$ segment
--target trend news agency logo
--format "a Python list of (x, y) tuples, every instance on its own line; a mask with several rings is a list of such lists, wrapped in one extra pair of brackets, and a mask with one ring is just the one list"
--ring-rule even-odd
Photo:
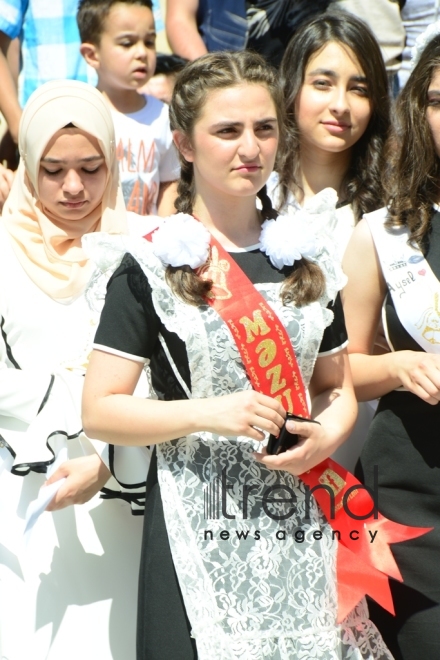
[[(304, 508), (305, 513), (301, 523), (306, 525), (311, 522), (310, 512), (312, 499), (315, 492), (319, 490), (324, 490), (330, 499), (330, 519), (335, 520), (337, 507), (342, 508), (347, 517), (358, 523), (371, 517), (378, 519), (378, 465), (373, 469), (373, 488), (360, 484), (352, 486), (345, 491), (340, 504), (336, 505), (336, 496), (343, 490), (345, 483), (333, 470), (326, 470), (320, 479), (320, 483), (312, 488), (304, 484), (305, 492)], [(233, 484), (228, 482), (227, 471), (225, 467), (220, 476), (216, 476), (212, 481), (204, 485), (204, 520), (236, 520), (238, 515), (227, 512), (227, 492), (233, 490)], [(274, 484), (263, 491), (261, 498), (261, 504), (264, 512), (271, 519), (278, 522), (285, 521), (292, 517), (296, 511), (297, 497), (292, 488), (285, 484)], [(368, 492), (372, 500), (372, 509), (362, 515), (358, 515), (351, 510), (350, 503), (360, 489)], [(261, 486), (245, 483), (242, 486), (241, 498), (238, 502), (241, 522), (249, 519), (249, 496), (252, 491), (259, 490)], [(294, 532), (295, 540), (300, 543), (304, 541), (305, 531), (297, 528)], [(218, 532), (220, 539), (227, 540), (232, 532), (229, 528)], [(349, 531), (350, 539), (359, 540), (359, 530), (355, 528)], [(277, 540), (286, 540), (286, 530), (279, 529), (276, 533)], [(249, 532), (236, 530), (236, 535), (239, 540), (247, 539)], [(212, 540), (215, 533), (207, 528), (204, 532), (204, 540)], [(332, 528), (332, 537), (341, 540), (341, 532)], [(313, 533), (315, 540), (320, 540), (323, 533), (316, 529)], [(276, 512), (276, 507), (282, 504), (287, 505), (282, 513)], [(370, 543), (373, 543), (377, 533), (369, 531)], [(260, 540), (260, 530), (254, 530), (254, 540)]]

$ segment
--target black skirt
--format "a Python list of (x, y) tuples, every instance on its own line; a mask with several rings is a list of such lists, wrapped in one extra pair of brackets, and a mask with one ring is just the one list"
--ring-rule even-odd
[(434, 527), (433, 531), (418, 538), (391, 546), (404, 580), (404, 585), (391, 579), (391, 586), (397, 616), (392, 616), (374, 602), (369, 602), (370, 616), (379, 629), (395, 660), (434, 660), (440, 657), (440, 407), (429, 405), (409, 392), (391, 392), (382, 398), (368, 435), (358, 466), (358, 478), (372, 488), (375, 465), (377, 466), (379, 487), (378, 499), (379, 511), (391, 520), (413, 526)]
[(154, 451), (148, 475), (141, 561), (139, 579), (137, 639), (137, 660), (196, 660), (197, 656), (195, 641), (190, 635), (190, 626), (174, 567), (166, 528), (160, 490), (157, 478), (157, 464), (156, 451)]

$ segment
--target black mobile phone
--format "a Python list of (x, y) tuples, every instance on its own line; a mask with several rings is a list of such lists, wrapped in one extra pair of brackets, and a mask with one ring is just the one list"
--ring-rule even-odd
[(278, 436), (270, 435), (266, 449), (268, 454), (275, 455), (284, 452), (297, 444), (299, 440), (298, 434), (287, 431), (286, 426), (287, 421), (291, 420), (295, 420), (311, 422), (318, 424), (320, 423), (315, 420), (305, 418), (301, 416), (291, 413), (287, 413), (285, 421), (280, 431)]

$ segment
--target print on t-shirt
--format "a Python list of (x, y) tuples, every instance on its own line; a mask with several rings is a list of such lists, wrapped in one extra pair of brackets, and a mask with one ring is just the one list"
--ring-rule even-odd
[(116, 153), (124, 199), (128, 211), (143, 215), (157, 215), (157, 203), (160, 182), (175, 181), (179, 176), (179, 163), (177, 153), (173, 143), (171, 131), (169, 126), (168, 107), (160, 101), (150, 96), (146, 96), (146, 105), (140, 111), (127, 115), (113, 111), (116, 137)]

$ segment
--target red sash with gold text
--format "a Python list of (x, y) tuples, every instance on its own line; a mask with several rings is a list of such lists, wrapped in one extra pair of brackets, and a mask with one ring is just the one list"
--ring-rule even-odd
[[(329, 458), (299, 477), (307, 484), (339, 539), (337, 556), (338, 622), (342, 621), (366, 593), (394, 615), (394, 609), (388, 577), (403, 581), (388, 544), (415, 538), (433, 529), (410, 527), (392, 522), (379, 513), (369, 492), (350, 472)], [(252, 385), (255, 390), (279, 400), (287, 411), (310, 418), (305, 388), (290, 338), (282, 322), (237, 264), (212, 235), (210, 258), (198, 271), (199, 276), (213, 281), (213, 286), (206, 300), (229, 327)], [(152, 233), (144, 237), (151, 241)]]

